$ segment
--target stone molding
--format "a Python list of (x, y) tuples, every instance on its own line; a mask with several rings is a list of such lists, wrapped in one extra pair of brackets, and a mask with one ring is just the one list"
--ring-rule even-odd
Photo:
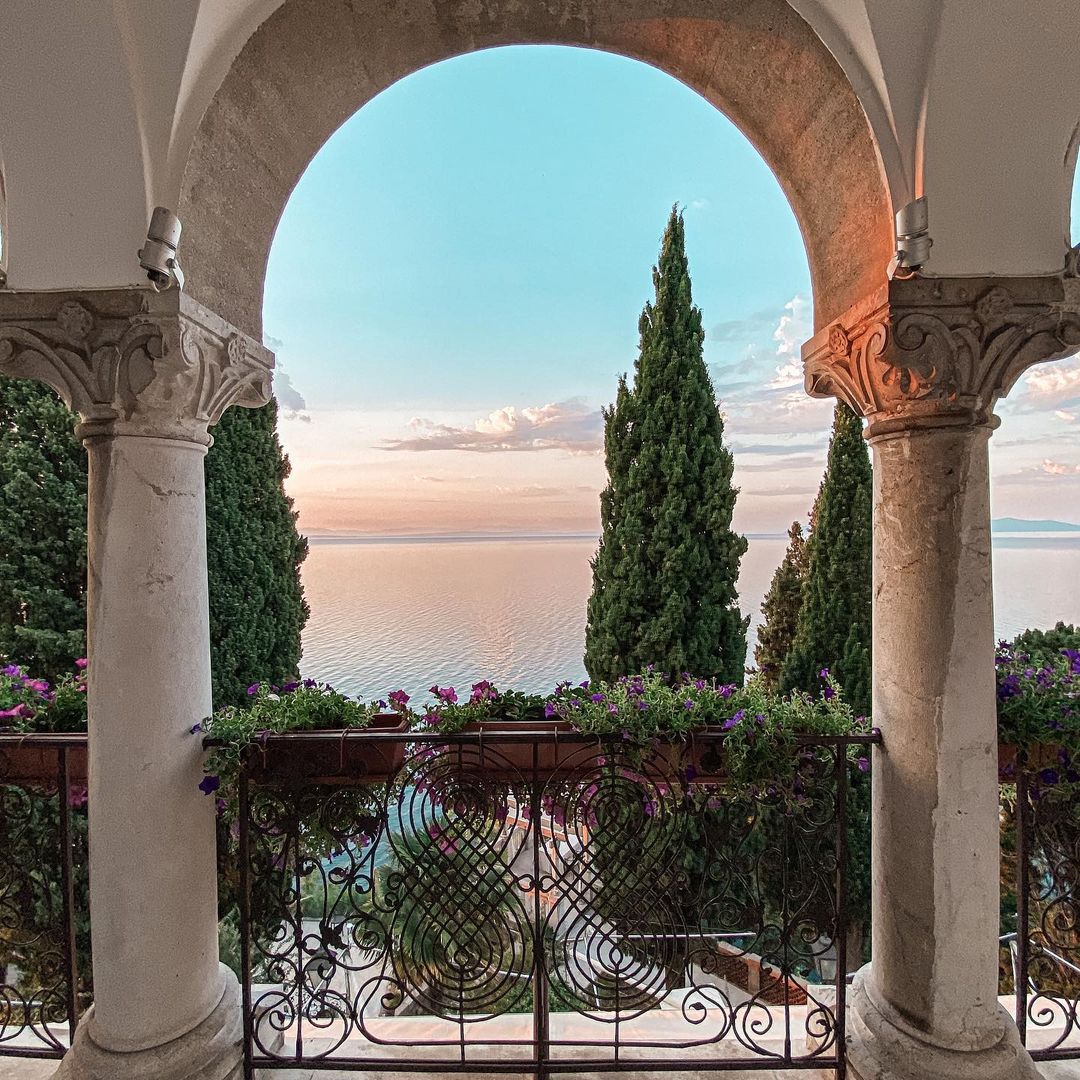
[(158, 437), (209, 445), (209, 429), (231, 405), (257, 407), (270, 401), (274, 354), (176, 288), (159, 294), (147, 288), (124, 289), (45, 292), (0, 291), (0, 374), (41, 380), (51, 386), (82, 419), (77, 432), (84, 439), (105, 435)]
[(1080, 279), (1068, 273), (1027, 278), (977, 277), (950, 278), (916, 277), (890, 280), (804, 344), (802, 352), (806, 391), (814, 397), (837, 396), (869, 421), (868, 438), (919, 427), (994, 424), (993, 408), (1027, 368), (1036, 363), (1065, 357), (1080, 349)]

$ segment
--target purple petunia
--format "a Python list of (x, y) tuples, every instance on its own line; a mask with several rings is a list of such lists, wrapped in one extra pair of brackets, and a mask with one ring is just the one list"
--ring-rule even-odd
[(389, 693), (388, 698), (393, 707), (397, 710), (404, 710), (411, 697), (403, 690), (399, 689)]
[(745, 715), (745, 710), (739, 709), (734, 715), (723, 723), (722, 730), (727, 731), (731, 730), (741, 722)]
[(870, 767), (870, 760), (864, 756), (858, 758), (856, 763), (860, 772), (865, 773), (869, 771)]
[(219, 789), (221, 784), (220, 776), (216, 775), (205, 775), (198, 786), (200, 791), (207, 795), (211, 795)]
[(259, 692), (260, 688), (260, 683), (256, 682), (248, 686), (248, 687), (246, 692), (248, 696), (255, 696)]

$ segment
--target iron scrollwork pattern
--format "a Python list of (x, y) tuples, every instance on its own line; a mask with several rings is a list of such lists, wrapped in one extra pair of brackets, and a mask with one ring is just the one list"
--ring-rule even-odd
[(296, 776), (242, 778), (239, 825), (247, 1069), (324, 1060), (338, 1068), (379, 1069), (380, 1063), (443, 1071), (473, 1067), (535, 1073), (608, 1059), (608, 1067), (682, 1069), (695, 1052), (712, 1068), (745, 1068), (749, 1059), (769, 1059), (778, 1067), (842, 1067), (845, 942), (846, 797), (851, 759), (845, 739), (799, 747), (794, 785), (734, 791), (722, 776), (695, 778), (693, 745), (658, 745), (644, 751), (617, 740), (567, 738), (400, 735), (402, 761), (390, 774), (321, 780)]
[(1017, 775), (1018, 881), (1018, 940), (1016, 974), (1017, 1021), (1032, 1056), (1037, 1059), (1080, 1058), (1080, 800), (1073, 762), (1066, 760), (1048, 765), (1027, 764)]
[[(0, 1056), (63, 1057), (81, 1012), (89, 1002), (89, 924), (86, 916), (87, 864), (86, 790), (84, 781), (73, 780), (68, 760), (79, 737), (50, 741), (45, 737), (0, 735)], [(85, 762), (85, 736), (79, 754)]]

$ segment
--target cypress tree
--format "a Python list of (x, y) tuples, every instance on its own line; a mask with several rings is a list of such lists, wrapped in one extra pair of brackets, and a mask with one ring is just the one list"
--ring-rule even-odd
[(309, 614), (298, 571), (308, 551), (307, 540), (298, 534), (292, 500), (285, 494), (283, 486), (291, 467), (276, 435), (277, 403), (257, 409), (236, 408), (228, 411), (214, 430), (214, 443), (206, 459), (208, 558), (214, 705), (237, 704), (246, 699), (246, 687), (255, 682), (283, 683), (297, 677), (301, 650), (301, 633)]
[(37, 381), (0, 377), (0, 656), (25, 666), (37, 676), (54, 680), (60, 673), (71, 670), (75, 659), (85, 654), (86, 524), (86, 454), (74, 434), (72, 413), (50, 389)]
[(653, 276), (655, 301), (646, 304), (639, 323), (640, 345), (632, 389), (621, 379), (614, 405), (605, 412), (605, 457), (610, 481), (601, 497), (602, 537), (593, 565), (593, 590), (588, 607), (585, 662), (591, 678), (609, 680), (654, 665), (668, 672), (688, 672), (741, 683), (745, 664), (747, 624), (738, 609), (736, 583), (747, 540), (730, 529), (737, 491), (732, 485), (733, 459), (723, 440), (724, 428), (704, 358), (701, 310), (693, 305), (682, 215), (673, 207)]
[(819, 671), (828, 667), (842, 687), (847, 700), (858, 713), (870, 712), (870, 684), (872, 581), (872, 471), (859, 417), (843, 403), (836, 406), (826, 472), (815, 506), (813, 527), (807, 545), (807, 573), (794, 643), (783, 666), (779, 685), (784, 693), (796, 688), (815, 692), (820, 686)]
[[(297, 676), (301, 648), (300, 635), (308, 615), (298, 572), (307, 551), (306, 541), (297, 534), (292, 503), (282, 488), (290, 468), (276, 435), (276, 402), (261, 409), (229, 409), (214, 430), (215, 442), (206, 459), (207, 527), (211, 646), (215, 706), (243, 701), (247, 686), (256, 681), (284, 682)], [(73, 433), (75, 417), (49, 388), (32, 380), (0, 378), (0, 656), (25, 665), (34, 675), (54, 679), (85, 653), (86, 516), (86, 455)]]
[(803, 601), (803, 592), (807, 571), (807, 546), (801, 524), (797, 521), (792, 523), (788, 533), (789, 543), (783, 560), (775, 572), (768, 592), (761, 606), (764, 622), (758, 627), (758, 641), (755, 651), (755, 661), (763, 679), (773, 689), (777, 689), (783, 664), (791, 650)]

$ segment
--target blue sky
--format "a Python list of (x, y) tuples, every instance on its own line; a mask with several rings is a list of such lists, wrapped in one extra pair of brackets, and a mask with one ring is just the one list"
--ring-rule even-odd
[[(754, 149), (721, 113), (677, 81), (638, 62), (584, 50), (528, 47), (492, 50), (439, 64), (399, 82), (359, 111), (324, 147), (297, 186), (274, 241), (266, 290), (265, 332), (281, 363), (282, 438), (295, 466), (290, 486), (309, 532), (383, 533), (594, 530), (603, 477), (599, 408), (612, 398), (617, 375), (633, 367), (638, 321), (668, 211), (675, 201), (684, 206), (692, 278), (707, 330), (706, 350), (742, 484), (736, 522), (750, 531), (778, 531), (806, 512), (823, 467), (830, 405), (805, 399), (797, 364), (798, 345), (809, 333), (809, 277), (799, 230), (779, 186)], [(1080, 364), (1065, 362), (1040, 384), (1022, 384), (1003, 412), (1016, 414), (995, 438), (996, 510), (1005, 513), (1080, 518)]]

